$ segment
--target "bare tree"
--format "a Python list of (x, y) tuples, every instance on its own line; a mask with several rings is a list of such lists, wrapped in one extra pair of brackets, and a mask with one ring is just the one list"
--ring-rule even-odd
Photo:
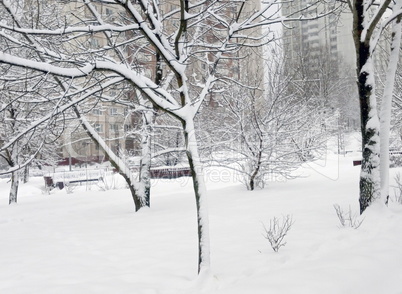
[(326, 126), (326, 115), (325, 108), (321, 103), (318, 107), (317, 98), (313, 95), (307, 95), (297, 80), (295, 85), (294, 77), (286, 68), (279, 50), (265, 61), (265, 76), (263, 80), (254, 78), (253, 72), (248, 77), (248, 86), (242, 85), (232, 86), (226, 90), (219, 101), (222, 110), (217, 114), (221, 119), (206, 119), (212, 115), (208, 111), (201, 115), (205, 122), (216, 122), (209, 126), (206, 138), (202, 139), (201, 147), (206, 149), (205, 155), (211, 165), (222, 165), (237, 171), (248, 190), (253, 190), (258, 187), (263, 188), (268, 181), (292, 179), (296, 176), (293, 172), (304, 162), (318, 159), (325, 151), (328, 132)]
[[(18, 188), (20, 180), (20, 176), (25, 170), (24, 181), (27, 181), (29, 176), (29, 166), (34, 165), (40, 167), (44, 164), (49, 165), (55, 164), (57, 157), (55, 143), (64, 129), (64, 123), (59, 121), (57, 117), (45, 124), (29, 130), (30, 122), (41, 116), (44, 110), (51, 111), (49, 103), (44, 99), (44, 95), (52, 96), (52, 84), (47, 82), (45, 76), (36, 74), (31, 71), (27, 70), (25, 78), (13, 80), (5, 79), (0, 78), (0, 95), (2, 100), (2, 104), (0, 108), (0, 116), (2, 123), (0, 126), (0, 141), (5, 142), (11, 139), (20, 132), (26, 132), (21, 138), (8, 146), (1, 148), (0, 157), (8, 164), (8, 169), (7, 173), (11, 174), (11, 185), (9, 197), (9, 204), (17, 203)], [(5, 69), (3, 73), (7, 75), (18, 69), (12, 67)], [(44, 154), (46, 154), (46, 160), (41, 159)]]

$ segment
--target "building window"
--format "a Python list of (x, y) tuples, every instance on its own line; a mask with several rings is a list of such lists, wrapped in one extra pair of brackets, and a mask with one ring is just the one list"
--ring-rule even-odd
[(95, 123), (94, 126), (95, 131), (99, 133), (102, 132), (103, 132), (103, 125), (99, 123)]
[(90, 37), (90, 42), (92, 47), (95, 48), (99, 47), (100, 45), (100, 43), (98, 39), (94, 37), (92, 37), (91, 39)]
[(110, 8), (106, 8), (105, 11), (105, 12), (107, 16), (111, 16), (113, 13), (113, 12)]
[(92, 109), (92, 114), (97, 115), (101, 115), (102, 113), (100, 109), (96, 108)]
[(119, 113), (118, 112), (117, 108), (110, 108), (109, 111), (111, 116), (115, 116)]
[(125, 132), (129, 132), (131, 130), (131, 126), (127, 124), (124, 125), (124, 130)]
[(115, 133), (119, 131), (119, 126), (116, 124), (110, 124), (109, 128), (111, 132), (115, 132)]

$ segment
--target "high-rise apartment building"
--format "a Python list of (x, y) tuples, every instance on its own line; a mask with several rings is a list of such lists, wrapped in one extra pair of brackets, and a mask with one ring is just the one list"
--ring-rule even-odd
[[(319, 60), (332, 63), (332, 67), (338, 68), (346, 66), (353, 67), (355, 63), (355, 53), (352, 35), (352, 15), (350, 12), (334, 13), (329, 13), (335, 6), (335, 2), (331, 1), (309, 7), (310, 1), (306, 0), (296, 0), (283, 5), (282, 14), (287, 15), (295, 12), (294, 18), (301, 17), (313, 19), (296, 21), (289, 24), (283, 31), (283, 42), (286, 61), (291, 64), (298, 64), (301, 62), (306, 62), (310, 68), (310, 75), (314, 76), (315, 72), (319, 70), (320, 64)], [(327, 15), (314, 19), (314, 15), (328, 13)]]
[[(358, 103), (356, 83), (356, 59), (352, 29), (352, 14), (349, 10), (342, 11), (334, 10), (336, 1), (323, 2), (313, 6), (311, 1), (305, 0), (295, 0), (283, 5), (282, 15), (292, 14), (295, 19), (299, 18), (304, 20), (293, 21), (283, 29), (283, 46), (285, 62), (289, 74), (293, 75), (293, 82), (309, 99), (313, 97), (314, 103), (318, 103), (322, 109), (326, 109), (328, 115), (332, 115), (336, 112), (339, 117), (336, 124), (343, 125), (349, 128), (358, 128), (359, 120), (356, 115), (358, 108)], [(318, 14), (325, 15), (317, 18)]]

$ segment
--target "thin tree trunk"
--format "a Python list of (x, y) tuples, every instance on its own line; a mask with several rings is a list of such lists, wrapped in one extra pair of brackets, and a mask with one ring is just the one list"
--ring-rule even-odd
[(17, 203), (17, 199), (19, 184), (19, 171), (13, 171), (11, 175), (11, 184), (9, 198), (9, 204), (16, 203)]
[(129, 187), (135, 206), (135, 212), (144, 207), (148, 206), (149, 202), (147, 203), (145, 195), (141, 194), (139, 190), (135, 185), (135, 180), (131, 172), (125, 163), (121, 161), (121, 159), (108, 147), (106, 143), (98, 134), (92, 127), (86, 119), (75, 106), (74, 110), (78, 118), (80, 118), (82, 126), (89, 136), (99, 147), (108, 157), (113, 167), (122, 175), (126, 182)]
[[(255, 180), (258, 174), (261, 167), (262, 162), (261, 161), (262, 155), (262, 151), (260, 151), (258, 152), (257, 165), (254, 171), (250, 177), (249, 183), (249, 187), (250, 191), (253, 191), (255, 188)], [(262, 148), (262, 139), (261, 141), (260, 148)]]
[(393, 28), (391, 44), (391, 52), (386, 75), (386, 80), (384, 88), (384, 92), (381, 104), (380, 128), (381, 154), (380, 158), (381, 174), (381, 198), (384, 203), (388, 204), (389, 194), (389, 167), (390, 163), (389, 156), (389, 144), (391, 123), (392, 101), (397, 66), (399, 59), (402, 29), (401, 20), (399, 16), (393, 23)]
[[(20, 170), (16, 170), (11, 173), (11, 183), (9, 197), (9, 204), (16, 203), (17, 203), (18, 190), (19, 186), (20, 176)], [(18, 148), (18, 142), (12, 146), (11, 150), (8, 154), (9, 162), (10, 167), (16, 167), (18, 164), (18, 153), (19, 149)]]
[(249, 182), (249, 189), (250, 191), (254, 191), (255, 187), (255, 179), (259, 171), (260, 167), (260, 165), (258, 165), (254, 172), (251, 176)]
[(121, 171), (120, 167), (119, 169), (119, 164), (115, 161), (109, 158), (110, 161), (113, 167), (119, 171), (120, 175), (122, 175), (126, 182), (128, 186), (132, 196), (135, 206), (135, 210), (136, 212), (142, 208), (147, 206), (146, 203), (146, 201), (141, 201), (143, 200), (139, 197), (138, 196), (137, 190), (132, 181), (134, 180), (126, 173)]
[(189, 120), (183, 123), (184, 134), (186, 147), (186, 152), (192, 175), (193, 185), (195, 195), (197, 212), (198, 238), (198, 273), (208, 270), (210, 266), (210, 251), (209, 228), (208, 210), (206, 190), (204, 181), (202, 165), (199, 158), (197, 141), (195, 135), (194, 128), (194, 124), (192, 120)]
[(140, 183), (139, 188), (139, 194), (143, 194), (146, 206), (150, 207), (151, 175), (150, 176), (151, 160), (151, 151), (152, 144), (151, 140), (152, 136), (152, 126), (154, 118), (154, 114), (151, 109), (150, 111), (145, 111), (142, 113), (143, 123), (142, 138), (141, 142), (142, 148), (142, 157), (140, 165), (139, 180)]
[(24, 169), (23, 176), (23, 183), (28, 183), (29, 179), (29, 165), (26, 165)]

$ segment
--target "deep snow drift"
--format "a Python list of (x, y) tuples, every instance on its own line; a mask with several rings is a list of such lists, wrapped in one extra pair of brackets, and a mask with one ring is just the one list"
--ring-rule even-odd
[[(364, 215), (364, 221), (358, 229), (341, 228), (333, 206), (336, 202), (346, 210), (358, 211), (358, 185), (359, 167), (352, 167), (352, 161), (357, 155), (339, 156), (331, 153), (325, 160), (307, 165), (300, 171), (305, 177), (290, 181), (272, 182), (263, 190), (249, 192), (225, 169), (206, 170), (209, 201), (211, 253), (211, 272), (197, 279), (197, 251), (195, 203), (189, 177), (172, 180), (154, 180), (152, 189), (151, 208), (135, 213), (129, 190), (122, 189), (99, 191), (98, 186), (78, 187), (70, 195), (64, 190), (53, 190), (50, 195), (43, 193), (43, 178), (32, 178), (29, 183), (21, 186), (18, 205), (8, 206), (8, 184), (5, 179), (0, 180), (0, 293), (182, 293), (225, 293), (229, 294), (284, 293), (328, 294), (353, 293), (402, 293), (402, 206), (392, 201), (388, 208), (377, 206), (370, 208)], [(275, 253), (263, 235), (263, 223), (268, 224), (271, 217), (292, 214), (295, 222), (285, 240), (288, 244)], [(399, 170), (392, 169), (391, 177)]]

